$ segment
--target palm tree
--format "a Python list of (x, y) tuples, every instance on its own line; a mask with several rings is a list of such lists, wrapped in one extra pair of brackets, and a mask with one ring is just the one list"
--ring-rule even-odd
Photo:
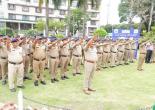
[[(102, 0), (77, 0), (77, 6), (78, 8), (82, 8), (85, 13), (87, 13), (88, 5), (88, 3), (91, 3), (91, 7), (94, 8), (94, 6), (97, 10), (98, 9)], [(86, 17), (84, 17), (83, 20), (84, 24), (83, 22), (83, 36), (85, 36), (86, 30), (85, 32), (86, 28), (85, 30), (86, 21)], [(70, 5), (73, 1), (75, 0), (70, 0)]]
[[(48, 30), (49, 24), (49, 1), (51, 0), (39, 0), (39, 9), (41, 10), (43, 3), (45, 3), (46, 11), (46, 17), (45, 30), (45, 36), (48, 37), (49, 33), (49, 28)], [(63, 0), (52, 0), (52, 1), (54, 5), (55, 9), (59, 9), (58, 8), (60, 5), (62, 1)]]

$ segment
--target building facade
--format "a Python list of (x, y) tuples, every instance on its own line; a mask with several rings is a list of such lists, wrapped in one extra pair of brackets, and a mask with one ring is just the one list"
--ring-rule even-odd
[[(39, 10), (38, 5), (38, 0), (0, 0), (0, 28), (4, 27), (8, 27), (15, 30), (22, 30), (33, 29), (35, 24), (38, 19), (45, 19), (45, 10), (46, 12), (45, 4), (43, 4), (41, 11)], [(85, 28), (86, 28), (86, 35), (88, 36), (92, 36), (93, 31), (100, 26), (99, 23), (100, 18), (100, 14), (99, 10), (96, 10), (91, 7), (89, 4), (87, 12), (90, 13), (90, 17), (91, 19), (85, 24), (87, 24)], [(49, 0), (49, 17), (53, 19), (56, 19), (61, 20), (65, 19), (65, 15), (67, 15), (67, 10), (68, 6), (67, 0), (63, 0), (60, 7), (59, 6), (59, 10), (55, 10), (53, 5), (52, 0)], [(66, 32), (65, 30), (64, 35)]]

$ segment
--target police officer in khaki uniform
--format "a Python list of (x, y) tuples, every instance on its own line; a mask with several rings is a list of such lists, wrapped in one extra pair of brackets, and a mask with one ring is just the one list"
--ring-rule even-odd
[(146, 51), (146, 46), (147, 42), (145, 42), (139, 45), (139, 56), (138, 63), (137, 70), (142, 71), (144, 69), (142, 67), (144, 63), (146, 55), (147, 49)]
[(117, 46), (116, 41), (112, 41), (114, 42), (111, 44), (111, 52), (110, 65), (111, 67), (115, 67), (116, 66), (116, 62), (117, 58), (116, 60), (117, 56)]
[(60, 81), (56, 78), (57, 72), (59, 61), (59, 50), (58, 41), (56, 37), (51, 37), (50, 40), (50, 44), (48, 45), (49, 51), (49, 69), (51, 77), (51, 83), (54, 83)]
[(8, 68), (8, 53), (7, 46), (9, 42), (7, 41), (10, 40), (6, 37), (4, 37), (2, 42), (0, 44), (1, 44), (0, 49), (0, 62), (2, 77), (2, 85), (5, 85), (7, 83), (6, 78), (7, 80)]
[(20, 41), (19, 41), (15, 38), (13, 38), (11, 42), (12, 44), (12, 46), (8, 46), (8, 77), (9, 87), (11, 91), (11, 92), (15, 92), (16, 91), (15, 86), (15, 82), (17, 78), (17, 87), (20, 88), (24, 88), (23, 82), (24, 72), (24, 66), (23, 62), (25, 54), (22, 48), (23, 47), (19, 47)]
[(103, 52), (103, 62), (104, 66), (102, 67), (107, 68), (109, 67), (110, 55), (111, 48), (111, 44), (110, 40), (106, 40), (106, 44), (104, 45)]
[(124, 59), (125, 46), (123, 42), (120, 42), (118, 45), (118, 65), (123, 65), (124, 64), (123, 57)]
[(91, 38), (93, 39), (89, 39), (87, 40), (88, 42), (85, 47), (84, 49), (85, 51), (85, 57), (84, 72), (84, 85), (83, 92), (86, 94), (90, 95), (91, 90), (92, 91), (96, 91), (91, 88), (91, 86), (92, 81), (94, 74), (94, 73), (96, 69), (96, 64), (98, 59), (97, 58), (97, 51), (96, 47), (95, 42), (97, 38), (95, 37)]
[(75, 38), (74, 42), (75, 40), (75, 42), (72, 46), (73, 53), (72, 56), (73, 54), (72, 58), (73, 72), (73, 76), (76, 76), (76, 74), (81, 74), (80, 71), (80, 66), (82, 59), (82, 48), (81, 44), (83, 43), (83, 39)]
[(46, 85), (46, 83), (44, 79), (44, 70), (45, 66), (46, 54), (46, 49), (45, 44), (42, 43), (42, 38), (38, 38), (40, 39), (35, 40), (33, 47), (34, 51), (33, 52), (33, 65), (34, 79), (35, 80), (34, 83), (35, 86), (38, 86), (38, 82), (40, 79), (41, 84)]
[(126, 66), (127, 65), (129, 64), (129, 57), (131, 48), (130, 47), (129, 39), (127, 39), (125, 46), (124, 61)]
[(25, 56), (24, 60), (25, 58), (24, 62), (25, 60), (24, 65), (24, 80), (29, 79), (27, 80), (31, 80), (31, 79), (28, 75), (30, 64), (30, 58), (31, 54), (29, 41), (28, 40), (30, 39), (23, 38), (22, 40), (23, 40), (22, 45), (23, 51), (25, 52)]
[(133, 40), (131, 42), (131, 57), (130, 62), (133, 63), (134, 63), (135, 56), (135, 52), (137, 48), (136, 42), (137, 41)]
[(101, 65), (103, 60), (102, 61), (103, 55), (103, 44), (101, 39), (100, 38), (97, 42), (97, 46), (96, 44), (97, 48), (97, 53), (98, 57), (97, 66), (97, 70), (100, 70), (101, 69)]
[(61, 70), (61, 78), (62, 80), (69, 79), (67, 75), (67, 69), (69, 62), (70, 53), (69, 48), (69, 42), (72, 40), (70, 40), (66, 37), (67, 38), (63, 38), (62, 41), (60, 45), (60, 56)]

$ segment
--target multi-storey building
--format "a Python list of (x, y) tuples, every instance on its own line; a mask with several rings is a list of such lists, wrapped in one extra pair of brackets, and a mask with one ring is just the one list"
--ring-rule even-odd
[[(26, 30), (31, 28), (33, 29), (36, 22), (39, 18), (45, 19), (45, 13), (46, 9), (44, 4), (40, 12), (38, 5), (38, 0), (0, 0), (0, 27), (7, 27), (11, 28), (15, 30)], [(100, 19), (99, 15), (99, 11), (94, 9), (93, 10), (90, 4), (87, 11), (90, 13), (91, 17), (90, 21), (87, 22), (86, 29), (86, 35), (91, 36), (93, 31), (97, 28), (99, 27), (99, 19)], [(59, 6), (59, 10), (55, 10), (53, 5), (52, 0), (49, 0), (49, 17), (61, 20), (65, 19), (65, 15), (67, 14), (67, 0), (63, 0), (60, 7)]]

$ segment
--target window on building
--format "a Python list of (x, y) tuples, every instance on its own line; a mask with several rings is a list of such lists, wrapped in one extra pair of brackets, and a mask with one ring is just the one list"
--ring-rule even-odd
[(60, 10), (60, 15), (65, 15), (65, 10)]
[(36, 16), (36, 20), (39, 20), (43, 18), (40, 16)]
[(23, 6), (22, 9), (23, 12), (29, 12), (29, 7), (25, 6)]
[(91, 25), (96, 25), (96, 21), (95, 20), (91, 20)]
[(26, 0), (26, 2), (31, 2), (31, 0)]
[(91, 13), (91, 17), (96, 18), (97, 17), (97, 13), (93, 12)]
[(34, 3), (38, 3), (38, 0), (33, 0)]
[(66, 6), (66, 0), (64, 0), (61, 2), (61, 6)]
[(49, 9), (49, 14), (54, 14), (54, 10), (53, 9)]
[(14, 4), (8, 4), (8, 9), (11, 10), (15, 10), (15, 8), (16, 8)]
[(9, 14), (9, 19), (13, 20), (16, 19), (16, 15), (14, 14)]
[(28, 21), (29, 20), (29, 16), (25, 15), (23, 15), (22, 18), (22, 20)]
[(38, 8), (34, 9), (36, 10), (36, 13), (41, 13), (42, 12), (42, 8), (41, 10)]

